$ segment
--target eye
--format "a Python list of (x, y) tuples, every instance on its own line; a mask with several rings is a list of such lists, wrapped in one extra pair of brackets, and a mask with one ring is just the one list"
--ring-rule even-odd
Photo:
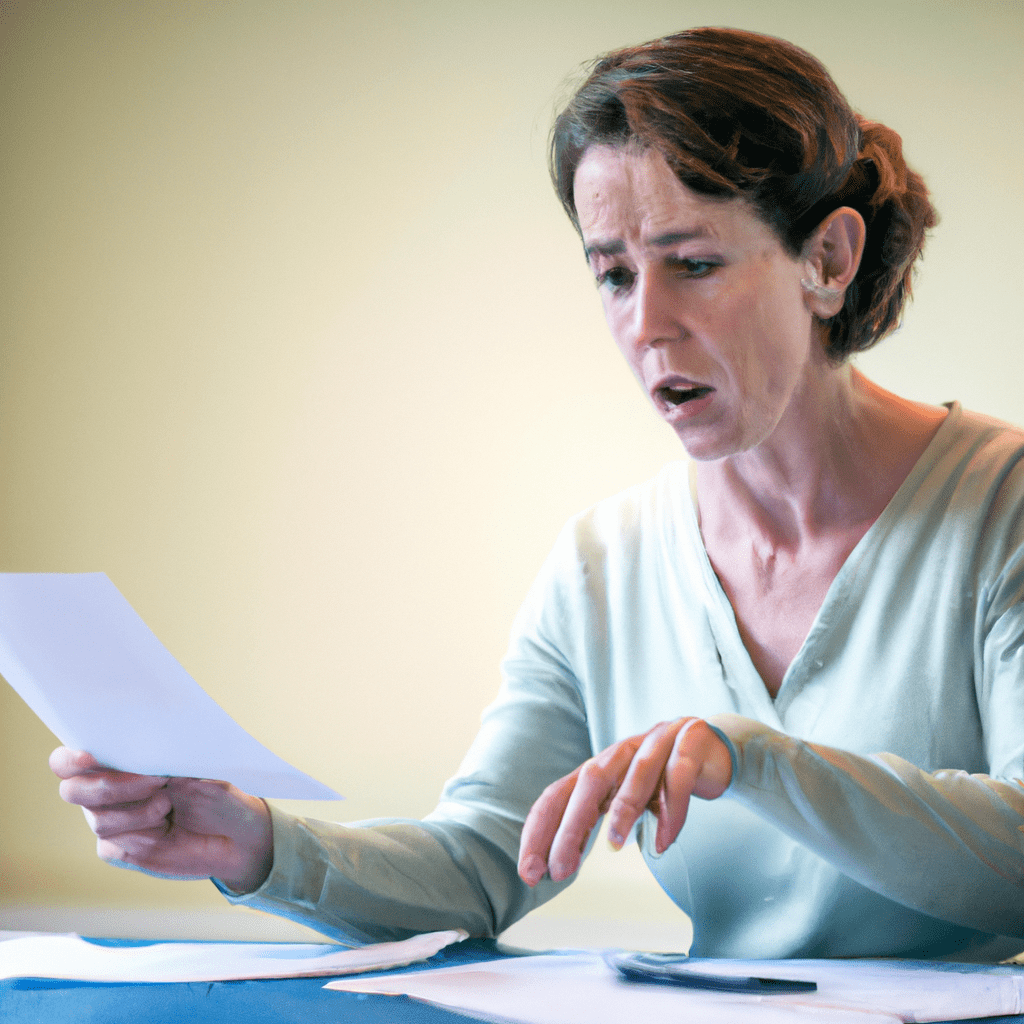
[(673, 269), (677, 271), (680, 275), (689, 278), (700, 278), (709, 275), (722, 264), (715, 261), (695, 258), (672, 258), (669, 262)]
[(599, 287), (607, 287), (614, 291), (630, 287), (635, 277), (634, 273), (626, 267), (619, 266), (610, 268), (597, 276), (597, 283)]

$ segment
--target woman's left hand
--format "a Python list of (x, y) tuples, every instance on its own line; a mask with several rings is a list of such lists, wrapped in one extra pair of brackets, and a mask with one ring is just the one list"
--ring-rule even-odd
[(522, 880), (533, 887), (547, 872), (554, 881), (562, 881), (578, 870), (588, 838), (602, 815), (608, 814), (608, 837), (615, 849), (621, 848), (632, 827), (646, 809), (657, 817), (656, 852), (663, 853), (678, 835), (685, 821), (691, 795), (711, 800), (721, 795), (731, 782), (732, 766), (729, 749), (703, 719), (689, 717), (657, 725), (650, 730), (614, 744), (546, 788), (532, 807), (522, 830), (518, 871)]

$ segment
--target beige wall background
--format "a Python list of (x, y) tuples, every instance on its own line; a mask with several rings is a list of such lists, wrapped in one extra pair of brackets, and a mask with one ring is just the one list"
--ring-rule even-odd
[[(864, 0), (858, 3), (612, 0), (375, 0), (371, 2), (25, 0), (0, 4), (0, 332), (0, 570), (106, 572), (180, 661), (225, 708), (272, 749), (349, 796), (344, 805), (287, 805), (317, 816), (424, 815), (458, 762), (498, 681), (498, 665), (516, 608), (564, 519), (682, 455), (613, 352), (584, 263), (545, 177), (546, 128), (566, 74), (595, 53), (699, 23), (729, 24), (787, 36), (824, 59), (857, 108), (901, 131), (910, 160), (927, 175), (943, 218), (931, 241), (904, 329), (860, 364), (887, 387), (929, 402), (949, 399), (1024, 423), (1021, 291), (1024, 6), (1019, 2)], [(78, 810), (61, 804), (45, 758), (56, 742), (7, 686), (0, 686), (0, 925), (164, 934), (221, 928), (222, 901), (207, 883), (168, 883), (100, 865)], [(682, 936), (686, 924), (643, 874), (635, 853), (597, 855), (547, 916), (623, 943), (642, 921)]]

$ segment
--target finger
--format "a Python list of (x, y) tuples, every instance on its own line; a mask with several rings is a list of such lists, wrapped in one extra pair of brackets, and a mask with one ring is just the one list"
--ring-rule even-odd
[(220, 864), (230, 862), (226, 852), (228, 840), (219, 836), (196, 836), (186, 833), (178, 839), (159, 828), (146, 831), (127, 833), (110, 840), (97, 839), (97, 854), (102, 860), (115, 866), (128, 867), (159, 876), (182, 879), (201, 879), (217, 876)]
[(625, 777), (608, 809), (608, 838), (614, 848), (620, 849), (633, 826), (648, 807), (656, 814), (660, 814), (660, 809), (663, 772), (671, 754), (680, 725), (679, 721), (671, 723), (661, 723), (647, 733), (632, 759)]
[(229, 877), (239, 857), (230, 840), (223, 836), (196, 835), (175, 825), (169, 830), (163, 826), (135, 831), (107, 840), (96, 840), (96, 852), (100, 859), (115, 865), (131, 867), (167, 878), (184, 879), (203, 879)]
[(569, 801), (579, 773), (578, 769), (548, 786), (533, 804), (525, 822), (521, 836), (518, 872), (523, 881), (530, 886), (537, 884), (548, 869), (548, 859), (552, 843)]
[(576, 782), (554, 837), (548, 859), (548, 871), (553, 880), (562, 881), (578, 870), (587, 841), (601, 816), (605, 813), (618, 790), (642, 741), (641, 737), (632, 737), (607, 749), (581, 766)]
[(166, 790), (161, 790), (150, 799), (96, 810), (83, 807), (83, 812), (90, 827), (99, 838), (108, 838), (132, 832), (143, 832), (153, 829), (161, 829), (165, 834), (169, 827), (169, 820), (172, 810), (172, 802)]
[(701, 766), (699, 735), (701, 728), (707, 728), (701, 719), (691, 718), (683, 722), (674, 737), (671, 751), (663, 773), (657, 818), (658, 822), (655, 840), (655, 851), (661, 855), (677, 838), (686, 821), (690, 801)]
[(49, 756), (49, 767), (60, 779), (66, 779), (101, 768), (100, 764), (91, 754), (62, 746), (55, 749)]
[(723, 793), (731, 780), (732, 766), (729, 749), (703, 719), (689, 719), (679, 731), (663, 779), (663, 804), (659, 818), (655, 846), (657, 852), (662, 853), (674, 842), (685, 823), (690, 800), (693, 795), (706, 799), (715, 799)]
[(158, 791), (167, 785), (167, 777), (138, 775), (110, 770), (98, 770), (64, 779), (59, 785), (60, 798), (71, 804), (92, 808), (113, 807), (149, 799)]
[(722, 795), (731, 783), (733, 770), (732, 754), (729, 746), (707, 722), (701, 721), (700, 731), (695, 730), (695, 737), (699, 736), (704, 748), (704, 752), (701, 761), (702, 766), (695, 783), (693, 792), (695, 796), (708, 800), (715, 799)]

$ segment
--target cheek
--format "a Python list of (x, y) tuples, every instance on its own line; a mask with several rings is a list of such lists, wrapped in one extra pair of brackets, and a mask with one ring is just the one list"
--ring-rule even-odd
[(706, 338), (713, 339), (719, 357), (737, 378), (744, 379), (753, 371), (765, 350), (765, 316), (760, 297), (751, 289), (739, 285), (718, 291), (702, 304), (701, 320)]
[(746, 314), (756, 336), (755, 343), (771, 371), (772, 365), (780, 372), (795, 362), (803, 362), (807, 354), (812, 322), (809, 314), (802, 301), (798, 290), (787, 281), (767, 283), (771, 286), (758, 289), (752, 296)]
[(805, 361), (808, 324), (802, 327), (797, 321), (794, 311), (776, 289), (755, 287), (735, 288), (718, 296), (718, 301), (706, 308), (711, 334), (719, 340), (721, 357), (741, 396), (741, 402), (750, 416), (757, 416), (789, 392), (796, 367)]
[(602, 306), (606, 325), (616, 347), (635, 373), (638, 371), (638, 357), (635, 345), (631, 343), (628, 328), (628, 318), (622, 306), (612, 306), (606, 299), (602, 298)]

